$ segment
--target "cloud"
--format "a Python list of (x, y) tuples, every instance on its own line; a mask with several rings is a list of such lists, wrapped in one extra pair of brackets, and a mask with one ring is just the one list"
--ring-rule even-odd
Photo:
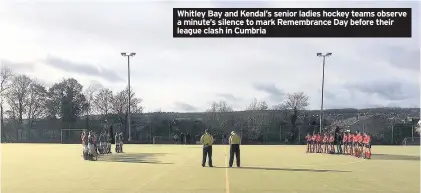
[(419, 43), (413, 41), (405, 46), (393, 45), (385, 45), (380, 47), (374, 48), (371, 46), (364, 49), (367, 52), (363, 52), (364, 57), (371, 57), (372, 61), (383, 62), (392, 66), (395, 68), (400, 69), (409, 70), (419, 72), (420, 70), (420, 58)]
[(34, 67), (34, 64), (29, 62), (15, 62), (4, 59), (0, 59), (0, 66), (3, 67), (7, 67), (13, 70), (14, 71), (22, 72), (23, 71), (32, 71)]
[[(323, 93), (325, 98), (328, 99), (335, 99), (336, 97), (335, 93), (327, 91), (323, 91), (325, 92)], [(321, 95), (321, 90), (320, 93)]]
[(253, 83), (253, 88), (259, 91), (264, 92), (268, 94), (269, 94), (269, 99), (273, 102), (278, 102), (282, 101), (283, 98), (285, 94), (285, 92), (278, 88), (277, 88), (275, 84), (271, 83), (255, 83), (254, 85)]
[(215, 95), (231, 102), (235, 102), (240, 100), (240, 99), (236, 97), (232, 94), (228, 93), (222, 93)]
[(183, 112), (189, 112), (196, 111), (197, 109), (197, 108), (189, 104), (182, 102), (176, 102), (172, 105), (174, 105), (174, 108), (179, 110)]
[(413, 84), (394, 81), (387, 82), (374, 82), (356, 83), (350, 84), (346, 86), (348, 89), (358, 91), (370, 95), (375, 95), (381, 98), (392, 101), (397, 101), (420, 97), (419, 84)]
[(101, 88), (106, 88), (102, 83), (96, 80), (91, 80), (90, 82), (90, 86), (92, 86), (94, 88), (103, 89)]
[(92, 76), (101, 78), (110, 82), (120, 82), (125, 80), (122, 78), (113, 71), (109, 69), (102, 67), (97, 67), (93, 65), (89, 64), (79, 63), (66, 60), (56, 57), (49, 56), (45, 61), (46, 64), (52, 67), (68, 72), (72, 72), (78, 74), (83, 74), (88, 76)]

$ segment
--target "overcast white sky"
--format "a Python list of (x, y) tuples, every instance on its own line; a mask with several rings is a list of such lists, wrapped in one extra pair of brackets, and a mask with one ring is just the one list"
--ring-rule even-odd
[[(303, 1), (297, 2), (275, 1), (268, 2), (210, 1), (125, 1), (117, 3), (116, 1), (1, 1), (0, 6), (0, 53), (1, 65), (10, 66), (15, 72), (23, 73), (49, 84), (71, 77), (76, 78), (85, 86), (92, 84), (98, 84), (116, 91), (123, 89), (127, 84), (127, 60), (121, 56), (119, 52), (137, 52), (136, 56), (131, 60), (132, 86), (148, 111), (159, 109), (166, 111), (203, 111), (215, 100), (226, 100), (236, 109), (244, 109), (253, 98), (267, 101), (270, 106), (281, 102), (285, 93), (303, 91), (310, 96), (310, 109), (316, 109), (320, 107), (321, 76), (322, 70), (321, 59), (315, 56), (317, 52), (333, 52), (333, 56), (327, 59), (325, 86), (325, 108), (340, 108), (344, 107), (357, 108), (385, 106), (420, 107), (420, 63), (419, 12), (420, 2), (327, 2)], [(308, 38), (202, 39), (172, 39), (172, 11), (173, 7), (343, 7), (411, 7), (413, 11), (413, 38), (381, 39), (383, 38), (315, 39)]]

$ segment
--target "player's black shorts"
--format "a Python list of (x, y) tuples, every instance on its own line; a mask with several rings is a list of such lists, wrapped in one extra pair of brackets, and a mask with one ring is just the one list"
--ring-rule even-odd
[(371, 148), (371, 144), (365, 144), (363, 145), (367, 148)]

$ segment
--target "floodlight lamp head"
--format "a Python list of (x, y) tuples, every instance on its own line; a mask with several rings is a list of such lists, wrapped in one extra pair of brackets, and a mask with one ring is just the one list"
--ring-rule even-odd
[(326, 53), (326, 56), (331, 56), (333, 54), (331, 53)]
[(320, 56), (318, 57), (322, 56), (322, 53), (317, 53), (317, 56)]
[(137, 54), (135, 53), (131, 53), (130, 56), (135, 56)]
[(126, 56), (126, 53), (122, 52), (121, 54), (122, 56)]

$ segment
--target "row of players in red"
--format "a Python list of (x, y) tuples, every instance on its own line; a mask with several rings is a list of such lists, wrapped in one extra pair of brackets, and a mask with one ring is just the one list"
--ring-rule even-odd
[[(307, 153), (336, 153), (356, 156), (361, 158), (362, 157), (366, 159), (371, 159), (371, 136), (366, 133), (362, 133), (357, 131), (355, 134), (349, 132), (341, 133), (335, 134), (337, 135), (327, 133), (321, 134), (312, 134), (314, 135), (307, 134), (306, 138), (307, 144)], [(337, 147), (335, 152), (334, 143)], [(343, 145), (343, 150), (341, 149)]]

